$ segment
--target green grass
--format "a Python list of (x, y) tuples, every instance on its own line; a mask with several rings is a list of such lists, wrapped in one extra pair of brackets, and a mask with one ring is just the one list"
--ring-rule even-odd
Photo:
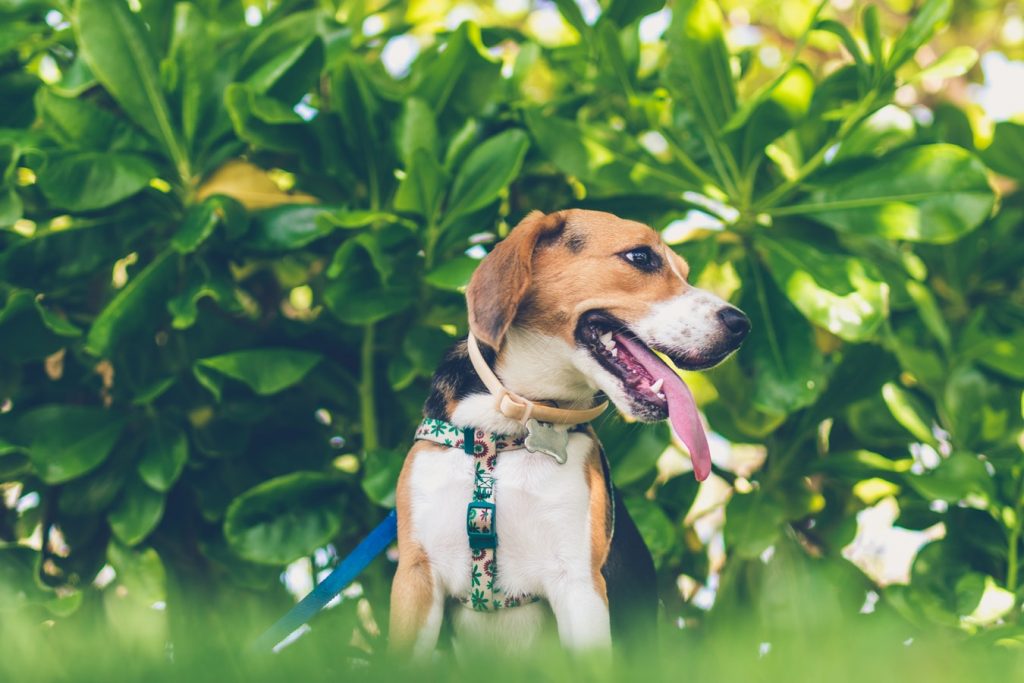
[(885, 610), (833, 622), (822, 618), (788, 619), (784, 606), (770, 624), (739, 611), (735, 617), (711, 616), (700, 628), (677, 630), (665, 624), (659, 642), (627, 659), (618, 657), (611, 663), (596, 653), (573, 657), (563, 653), (553, 632), (547, 635), (538, 651), (514, 658), (502, 658), (488, 652), (456, 659), (444, 645), (432, 661), (413, 665), (390, 658), (384, 651), (384, 641), (351, 602), (347, 607), (326, 612), (315, 619), (312, 631), (276, 655), (247, 652), (245, 646), (266, 624), (253, 614), (200, 608), (190, 612), (189, 624), (178, 624), (179, 641), (168, 645), (166, 626), (182, 618), (181, 613), (152, 611), (81, 610), (68, 620), (44, 620), (22, 613), (0, 612), (0, 681), (148, 681), (300, 681), (308, 683), (344, 680), (390, 681), (403, 680), (432, 681), (464, 680), (505, 681), (756, 681), (852, 683), (856, 681), (1019, 681), (1024, 655), (1012, 642), (998, 642), (998, 631), (968, 640), (955, 631), (922, 633)]

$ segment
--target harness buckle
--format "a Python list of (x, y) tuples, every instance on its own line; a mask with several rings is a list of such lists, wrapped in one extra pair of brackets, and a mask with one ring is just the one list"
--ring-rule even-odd
[(467, 532), (470, 548), (474, 550), (493, 549), (497, 547), (497, 536), (495, 526), (495, 504), (483, 501), (475, 501), (468, 504), (467, 509)]

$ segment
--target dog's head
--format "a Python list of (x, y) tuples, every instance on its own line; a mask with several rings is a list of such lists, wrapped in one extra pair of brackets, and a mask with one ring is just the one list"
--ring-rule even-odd
[[(665, 354), (678, 368), (694, 370), (712, 367), (737, 349), (751, 324), (742, 312), (714, 295), (687, 284), (688, 266), (650, 227), (603, 212), (570, 210), (547, 215), (531, 212), (482, 262), (467, 288), (470, 328), (476, 338), (500, 352), (511, 327), (520, 328), (563, 341), (569, 347), (571, 362), (592, 387), (602, 390), (621, 412), (644, 422), (668, 418), (694, 454), (693, 440), (704, 440), (692, 396), (674, 371), (651, 350)], [(694, 453), (695, 469), (702, 480), (704, 474)]]

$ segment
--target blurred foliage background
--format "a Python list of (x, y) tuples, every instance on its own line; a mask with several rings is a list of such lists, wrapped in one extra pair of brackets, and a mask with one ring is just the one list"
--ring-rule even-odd
[[(713, 432), (714, 476), (699, 488), (666, 425), (630, 425), (610, 413), (596, 423), (610, 456), (615, 480), (658, 561), (666, 644), (712, 678), (754, 667), (792, 677), (829, 661), (849, 673), (856, 654), (912, 656), (907, 671), (953, 680), (973, 666), (933, 665), (958, 646), (1012, 651), (1024, 644), (1022, 607), (1024, 260), (1024, 23), (1019, 2), (926, 0), (741, 2), (704, 0), (432, 2), (356, 0), (0, 0), (0, 670), (81, 680), (82, 665), (127, 675), (120, 653), (159, 678), (161, 661), (225, 664), (384, 516), (436, 362), (466, 327), (462, 289), (487, 249), (530, 210), (585, 206), (648, 222), (691, 262), (693, 280), (740, 305), (755, 329), (738, 355), (710, 373), (687, 376)], [(283, 661), (316, 662), (306, 678), (381, 652), (393, 555), (376, 562)]]

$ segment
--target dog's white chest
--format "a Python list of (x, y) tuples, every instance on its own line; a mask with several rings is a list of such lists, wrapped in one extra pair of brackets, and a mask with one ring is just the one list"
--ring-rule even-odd
[[(582, 581), (591, 575), (590, 495), (585, 468), (592, 441), (586, 434), (574, 433), (569, 436), (567, 461), (560, 465), (551, 456), (522, 449), (499, 453), (494, 475), (496, 514), (498, 583), (509, 595), (527, 593), (546, 598), (556, 584), (578, 575)], [(428, 557), (434, 578), (448, 596), (461, 597), (469, 594), (471, 562), (466, 525), (466, 513), (474, 485), (473, 459), (460, 449), (451, 448), (441, 451), (423, 450), (414, 461), (410, 481), (410, 512), (413, 539), (419, 543)]]

